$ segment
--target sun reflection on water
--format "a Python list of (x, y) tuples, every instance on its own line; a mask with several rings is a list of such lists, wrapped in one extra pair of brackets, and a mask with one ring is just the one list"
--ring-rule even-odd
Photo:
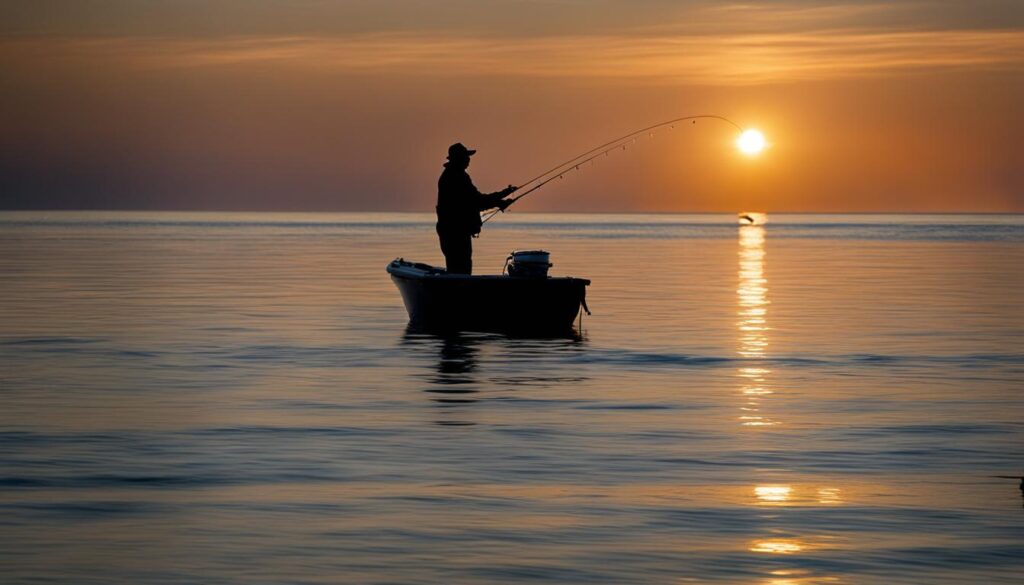
[(840, 488), (827, 486), (816, 486), (785, 484), (761, 484), (753, 486), (753, 494), (758, 505), (782, 506), (811, 506), (820, 504), (831, 505), (845, 504), (845, 499)]
[(817, 501), (822, 504), (840, 504), (844, 501), (842, 497), (841, 490), (838, 488), (823, 487), (818, 489), (817, 496), (818, 496)]
[(833, 576), (819, 576), (811, 575), (809, 576), (795, 576), (791, 577), (787, 576), (769, 578), (764, 585), (817, 585), (827, 583), (840, 583), (840, 578)]
[(775, 503), (785, 502), (790, 499), (792, 488), (787, 485), (764, 485), (754, 487), (755, 494), (759, 500), (764, 502)]
[[(762, 221), (739, 227), (739, 250), (737, 328), (739, 333), (737, 352), (741, 358), (756, 359), (765, 357), (769, 345), (767, 316), (768, 298), (768, 284), (764, 269), (765, 257), (765, 229)], [(761, 411), (761, 397), (773, 393), (766, 383), (767, 376), (772, 372), (769, 368), (745, 366), (740, 368), (737, 375), (740, 379), (740, 393), (745, 397), (739, 418), (741, 425), (751, 427), (773, 426), (778, 422), (763, 415)]]
[(769, 540), (758, 540), (751, 543), (749, 550), (753, 552), (773, 554), (793, 554), (805, 550), (806, 546), (800, 541), (793, 539), (771, 539)]

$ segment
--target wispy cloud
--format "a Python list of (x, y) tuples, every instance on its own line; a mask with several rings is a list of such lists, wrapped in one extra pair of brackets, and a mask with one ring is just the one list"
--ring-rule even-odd
[(439, 76), (503, 76), (644, 79), (657, 82), (729, 85), (879, 75), (911, 69), (974, 68), (1024, 69), (1024, 36), (1018, 30), (973, 30), (872, 32), (839, 30), (829, 31), (733, 35), (559, 36), (528, 39), (501, 39), (425, 34), (370, 34), (341, 37), (251, 37), (215, 39), (143, 38), (24, 38), (4, 41), (0, 46), (8, 56), (46, 58), (96, 59), (142, 69), (272, 66), (346, 73), (386, 73)]

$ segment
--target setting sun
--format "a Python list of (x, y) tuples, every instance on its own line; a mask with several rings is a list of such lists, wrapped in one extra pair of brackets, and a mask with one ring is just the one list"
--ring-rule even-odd
[(739, 136), (736, 143), (738, 148), (745, 154), (753, 156), (759, 154), (767, 145), (764, 135), (759, 131), (755, 129), (748, 129)]

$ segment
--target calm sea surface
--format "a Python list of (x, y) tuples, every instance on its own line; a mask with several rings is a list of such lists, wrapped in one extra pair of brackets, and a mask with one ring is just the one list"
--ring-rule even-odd
[(407, 330), (407, 315), (384, 267), (394, 257), (440, 264), (430, 216), (410, 214), (284, 214), (2, 213), (0, 219), (0, 578), (3, 583), (614, 583), (860, 584), (1020, 583), (1024, 572), (1024, 502), (1016, 480), (990, 477), (1024, 473), (1024, 216), (771, 216), (766, 226), (738, 227), (734, 216), (505, 215), (488, 225), (476, 245), (477, 272), (497, 273), (512, 248), (552, 250), (555, 273), (592, 278), (588, 301), (593, 312), (573, 339), (520, 339), (485, 333), (443, 337)]

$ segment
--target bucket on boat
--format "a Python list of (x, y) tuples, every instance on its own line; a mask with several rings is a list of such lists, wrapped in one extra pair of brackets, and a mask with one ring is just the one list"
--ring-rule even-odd
[(551, 266), (549, 252), (541, 250), (533, 250), (531, 251), (513, 251), (506, 261), (507, 272), (511, 276), (515, 277), (538, 278), (547, 278), (548, 270)]

